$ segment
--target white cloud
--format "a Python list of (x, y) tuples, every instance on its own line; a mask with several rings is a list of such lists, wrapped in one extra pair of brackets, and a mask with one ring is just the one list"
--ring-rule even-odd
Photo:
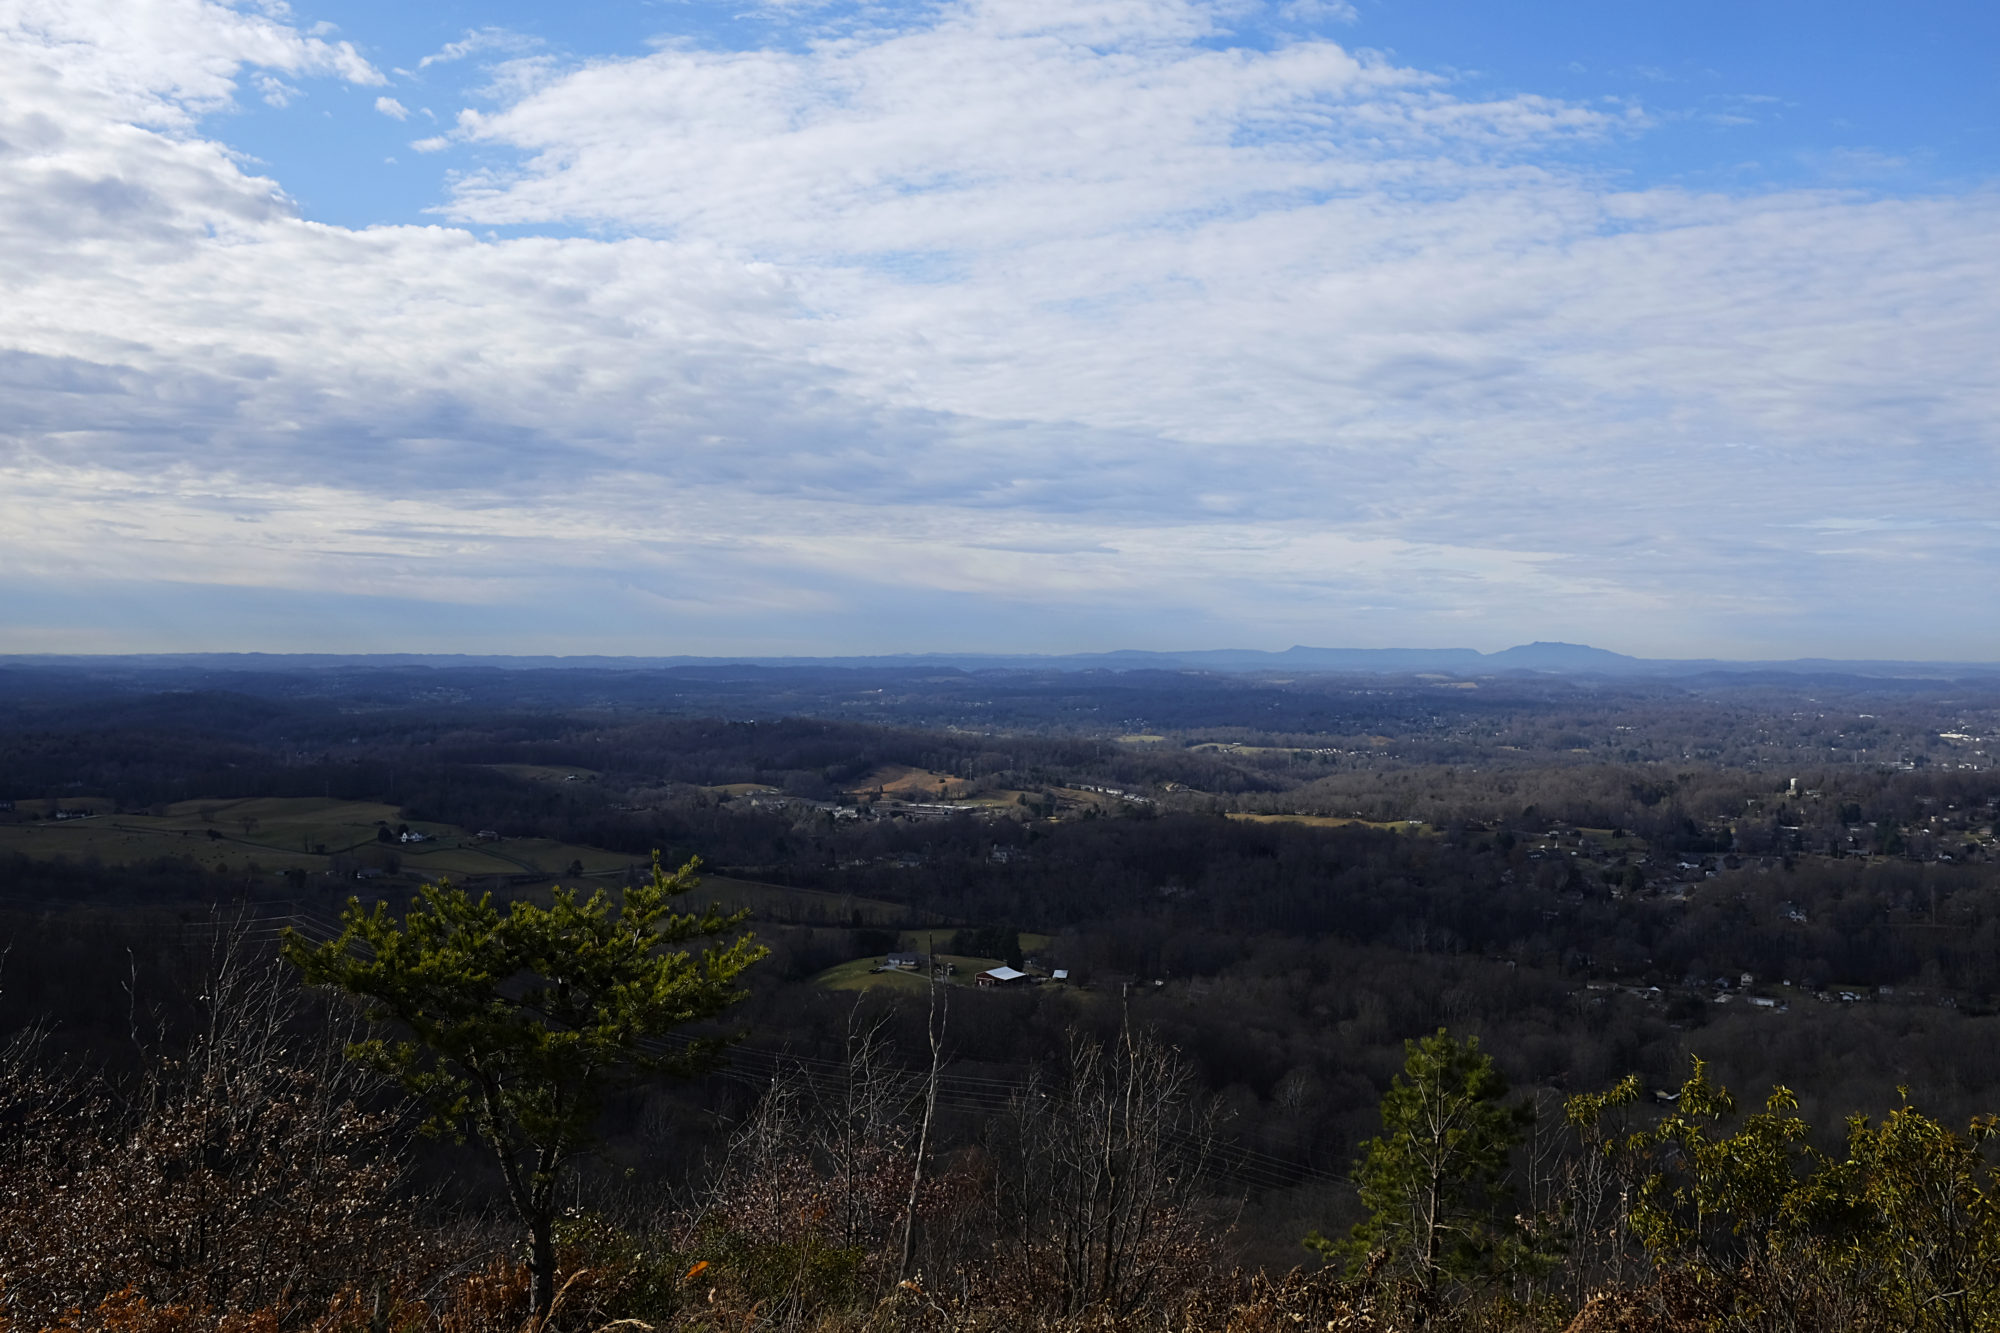
[(198, 116), (230, 103), (238, 73), (246, 66), (258, 67), (263, 76), (330, 76), (365, 85), (381, 84), (384, 78), (349, 44), (306, 35), (271, 14), (241, 10), (212, 0), (150, 0), (146, 3), (97, 3), (92, 0), (15, 0), (0, 12), (0, 42), (10, 63), (29, 63), (53, 79), (66, 94), (142, 124), (186, 130)]
[(436, 64), (453, 62), (473, 56), (493, 52), (520, 54), (539, 49), (543, 44), (540, 38), (496, 27), (468, 31), (465, 38), (446, 45), (436, 52), (421, 59), (418, 65), (419, 71)]
[(381, 96), (375, 99), (374, 107), (380, 113), (399, 121), (407, 119), (410, 111), (395, 98), (387, 96)]
[(293, 99), (299, 95), (299, 89), (274, 76), (267, 74), (259, 74), (254, 77), (253, 81), (265, 103), (274, 107), (281, 108), (288, 106)]
[(602, 237), (483, 239), (456, 227), (329, 228), (294, 218), (279, 190), (189, 127), (256, 73), (342, 73), (337, 52), (280, 26), (252, 43), (237, 10), (185, 5), (189, 29), (150, 55), (108, 23), (1, 31), (0, 560), (30, 581), (510, 608), (512, 622), (571, 625), (569, 648), (1101, 647), (1120, 642), (1503, 642), (1541, 634), (1653, 651), (1721, 650), (1758, 636), (1811, 651), (1888, 652), (1853, 636), (1871, 626), (1941, 653), (1979, 639), (2000, 609), (2000, 536), (1986, 511), (2000, 478), (2000, 401), (1985, 359), (2000, 337), (1992, 245), (2000, 198), (1623, 191), (1563, 162), (1565, 145), (1643, 131), (1643, 116), (1531, 97), (1466, 102), (1432, 77), (1310, 40), (1261, 51), (1227, 49), (1215, 10), (1163, 0), (948, 6), (927, 27), (835, 34), (797, 52), (666, 49), (544, 74), (420, 150), (463, 138), (518, 165), (465, 178), (448, 207), (469, 226), (602, 228)]
[(1435, 79), (1310, 40), (1265, 53), (1209, 49), (1193, 40), (1216, 35), (1201, 6), (1160, 1), (1050, 6), (979, 4), (954, 8), (938, 24), (882, 39), (829, 42), (799, 54), (668, 49), (637, 60), (595, 64), (554, 79), (462, 131), (533, 155), (518, 173), (473, 178), (460, 186), (456, 217), (523, 224), (581, 216), (664, 235), (686, 227), (724, 231), (796, 253), (1006, 243), (1026, 231), (1074, 235), (1078, 229), (1172, 224), (1219, 209), (1235, 212), (1358, 187), (1458, 188), (1457, 176), (1438, 182), (1439, 161), (1489, 163), (1517, 149), (1620, 133), (1634, 117), (1531, 96), (1471, 104), (1446, 95)]
[(1278, 7), (1280, 17), (1293, 22), (1328, 22), (1351, 24), (1358, 22), (1360, 16), (1354, 5), (1347, 0), (1287, 0)]

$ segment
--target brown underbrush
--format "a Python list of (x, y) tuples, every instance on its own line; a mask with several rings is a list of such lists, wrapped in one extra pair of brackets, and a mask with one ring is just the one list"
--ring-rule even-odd
[(1533, 1172), (1536, 1243), (1503, 1265), (1420, 1274), (1381, 1251), (1358, 1270), (1241, 1271), (1228, 1262), (1228, 1214), (1201, 1187), (1210, 1128), (1184, 1061), (1142, 1034), (1073, 1044), (1063, 1065), (1022, 1089), (976, 1138), (936, 1142), (924, 1077), (889, 1060), (876, 1030), (855, 1030), (842, 1071), (786, 1075), (764, 1096), (702, 1188), (670, 1203), (566, 1216), (557, 1232), (558, 1298), (546, 1320), (531, 1318), (530, 1273), (508, 1236), (412, 1199), (405, 1168), (408, 1123), (392, 1093), (345, 1059), (340, 1020), (310, 1008), (284, 972), (225, 957), (203, 996), (205, 1023), (122, 1079), (64, 1070), (33, 1031), (0, 1048), (0, 1333), (1063, 1333), (1993, 1333), (2000, 1328), (2000, 1181), (1985, 1155), (2000, 1126), (1982, 1119), (1961, 1136), (1905, 1107), (1878, 1123), (1856, 1117), (1843, 1156), (1814, 1152), (1783, 1091), (1746, 1117), (1697, 1068), (1671, 1113), (1650, 1124), (1625, 1090), (1570, 1102), (1578, 1139)]

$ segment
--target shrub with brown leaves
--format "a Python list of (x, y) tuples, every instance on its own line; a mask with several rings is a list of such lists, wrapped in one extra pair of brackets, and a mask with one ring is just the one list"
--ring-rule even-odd
[(337, 1020), (308, 1011), (286, 968), (253, 962), (238, 948), (225, 948), (202, 997), (203, 1026), (180, 1051), (153, 1056), (141, 1075), (125, 1084), (56, 1074), (32, 1033), (0, 1057), (0, 1274), (6, 1313), (17, 1327), (51, 1327), (93, 1309), (93, 1319), (171, 1320), (258, 1312), (288, 1326), (317, 1313), (340, 1288), (408, 1261), (415, 1234), (398, 1190), (402, 1169), (392, 1115), (378, 1109), (380, 1089), (345, 1059)]

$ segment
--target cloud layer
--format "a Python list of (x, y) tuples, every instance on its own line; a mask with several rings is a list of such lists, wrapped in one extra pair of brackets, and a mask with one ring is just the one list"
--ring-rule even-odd
[(9, 645), (719, 651), (1504, 642), (1560, 635), (1642, 652), (1998, 656), (2000, 395), (1989, 362), (2000, 337), (2000, 196), (1628, 191), (1571, 152), (1648, 132), (1639, 107), (1462, 98), (1439, 77), (1261, 21), (1255, 40), (1226, 27), (1247, 12), (1165, 0), (947, 5), (904, 27), (824, 26), (770, 50), (724, 51), (671, 43), (628, 58), (569, 63), (488, 32), (442, 54), (493, 58), (491, 97), (446, 134), (513, 164), (454, 178), (435, 226), (346, 230), (308, 222), (218, 139), (230, 99), (285, 99), (301, 80), (388, 81), (350, 45), (301, 31), (280, 13), (191, 1), (131, 7), (16, 0), (0, 24), (0, 557), (28, 583), (77, 588), (77, 600), (0, 596), (0, 635)]

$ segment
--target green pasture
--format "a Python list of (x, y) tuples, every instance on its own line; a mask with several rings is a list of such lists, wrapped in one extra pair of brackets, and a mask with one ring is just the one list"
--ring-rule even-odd
[[(188, 857), (236, 873), (254, 865), (267, 872), (328, 870), (334, 856), (355, 856), (362, 865), (387, 870), (392, 860), (402, 871), (429, 879), (505, 875), (568, 876), (578, 864), (586, 875), (622, 872), (634, 857), (548, 839), (483, 840), (452, 825), (402, 819), (395, 805), (309, 797), (179, 802), (155, 814), (103, 813), (92, 819), (20, 821), (0, 826), (0, 848), (36, 858), (95, 859), (107, 865), (129, 864), (165, 857)], [(428, 839), (422, 843), (379, 842), (378, 821), (394, 829), (405, 824)]]
[(588, 769), (541, 765), (500, 763), (483, 766), (494, 771), (525, 780), (554, 783), (595, 781), (599, 775), (597, 771)]
[(919, 994), (928, 990), (928, 980), (919, 972), (876, 972), (882, 961), (878, 955), (839, 964), (822, 972), (814, 978), (815, 984), (827, 989), (843, 991), (874, 990), (878, 989)]
[[(839, 964), (815, 976), (814, 983), (828, 989), (843, 990), (886, 989), (911, 993), (923, 993), (929, 988), (929, 980), (922, 972), (876, 971), (884, 961), (879, 954)], [(1003, 964), (1002, 959), (941, 954), (936, 958), (957, 968), (947, 984), (971, 987), (978, 973)]]
[[(543, 838), (480, 839), (475, 832), (444, 823), (404, 819), (395, 805), (316, 798), (258, 798), (180, 802), (149, 813), (112, 813), (109, 800), (64, 799), (61, 809), (99, 811), (88, 819), (35, 819), (52, 813), (48, 802), (21, 802), (10, 822), (0, 823), (0, 849), (42, 859), (96, 860), (111, 867), (186, 856), (224, 872), (279, 874), (296, 868), (317, 875), (331, 870), (335, 856), (349, 857), (361, 866), (432, 881), (449, 878), (461, 881), (497, 875), (588, 885), (591, 879), (617, 880), (642, 857)], [(905, 925), (912, 915), (906, 906), (883, 900), (706, 874), (695, 898), (749, 911), (761, 919), (836, 927)], [(380, 825), (425, 833), (422, 843), (379, 842)]]

